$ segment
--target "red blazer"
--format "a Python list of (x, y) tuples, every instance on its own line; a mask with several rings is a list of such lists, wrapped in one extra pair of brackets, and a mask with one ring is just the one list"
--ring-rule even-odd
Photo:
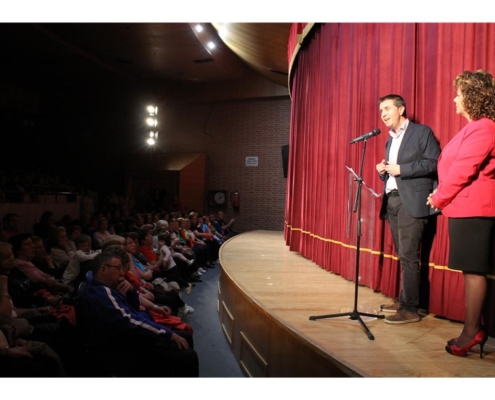
[(440, 209), (445, 216), (456, 218), (471, 217), (495, 217), (495, 122), (486, 118), (469, 122), (444, 148), (438, 160), (438, 169), (439, 185), (432, 199), (436, 207)]

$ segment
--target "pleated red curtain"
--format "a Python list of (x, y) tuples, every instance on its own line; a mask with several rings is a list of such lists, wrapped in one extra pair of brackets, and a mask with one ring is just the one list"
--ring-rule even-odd
[[(358, 174), (364, 143), (348, 144), (352, 139), (376, 128), (382, 129), (382, 134), (368, 141), (363, 171), (360, 283), (391, 297), (398, 296), (399, 269), (398, 261), (388, 227), (379, 217), (382, 187), (374, 166), (383, 159), (388, 132), (379, 117), (377, 98), (390, 93), (398, 93), (406, 99), (408, 118), (432, 127), (442, 147), (464, 126), (465, 120), (455, 114), (453, 80), (462, 70), (484, 68), (495, 74), (495, 57), (489, 44), (495, 43), (495, 24), (400, 23), (329, 23), (315, 25), (304, 41), (291, 70), (291, 86), (292, 104), (289, 165), (287, 188), (285, 239), (289, 247), (326, 269), (350, 280), (354, 280), (356, 259), (356, 214), (352, 210), (357, 186), (349, 169)], [(464, 320), (463, 274), (447, 269), (448, 245), (447, 218), (438, 216), (437, 230), (429, 260), (430, 296), (430, 312), (456, 320)]]

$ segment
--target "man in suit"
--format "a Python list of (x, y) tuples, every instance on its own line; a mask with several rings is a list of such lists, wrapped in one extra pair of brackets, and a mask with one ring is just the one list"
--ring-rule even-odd
[(440, 146), (430, 127), (414, 123), (407, 118), (405, 101), (400, 95), (390, 94), (379, 99), (380, 117), (389, 130), (390, 137), (386, 144), (386, 158), (375, 166), (385, 184), (380, 218), (388, 220), (394, 243), (401, 265), (401, 287), (399, 301), (379, 308), (384, 312), (393, 313), (385, 318), (386, 323), (401, 324), (421, 321), (418, 312), (420, 277), (420, 246), (431, 211), (426, 202), (429, 194), (433, 191), (436, 181), (437, 162), (440, 152)]

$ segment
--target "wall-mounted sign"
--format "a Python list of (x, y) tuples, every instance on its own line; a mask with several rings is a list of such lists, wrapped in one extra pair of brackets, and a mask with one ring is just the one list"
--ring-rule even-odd
[(258, 157), (256, 156), (252, 156), (250, 157), (246, 157), (245, 160), (245, 166), (248, 167), (257, 167), (258, 165)]

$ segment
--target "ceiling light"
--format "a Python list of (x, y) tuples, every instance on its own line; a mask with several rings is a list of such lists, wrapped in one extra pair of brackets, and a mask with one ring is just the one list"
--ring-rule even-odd
[(151, 146), (155, 144), (155, 139), (150, 137), (150, 138), (147, 139), (147, 143)]
[(198, 23), (195, 27), (195, 29), (198, 33), (202, 32), (203, 29), (201, 25), (199, 24)]
[(210, 49), (214, 49), (215, 47), (215, 43), (210, 41), (210, 42), (207, 43), (207, 47)]
[(151, 131), (149, 134), (150, 139), (151, 138), (154, 138), (155, 135), (154, 132)]
[(149, 126), (154, 127), (158, 126), (157, 125), (157, 120), (153, 118), (147, 118), (146, 122)]
[(151, 116), (157, 115), (157, 107), (155, 107), (151, 105), (146, 108), (148, 113), (149, 113), (150, 117)]

